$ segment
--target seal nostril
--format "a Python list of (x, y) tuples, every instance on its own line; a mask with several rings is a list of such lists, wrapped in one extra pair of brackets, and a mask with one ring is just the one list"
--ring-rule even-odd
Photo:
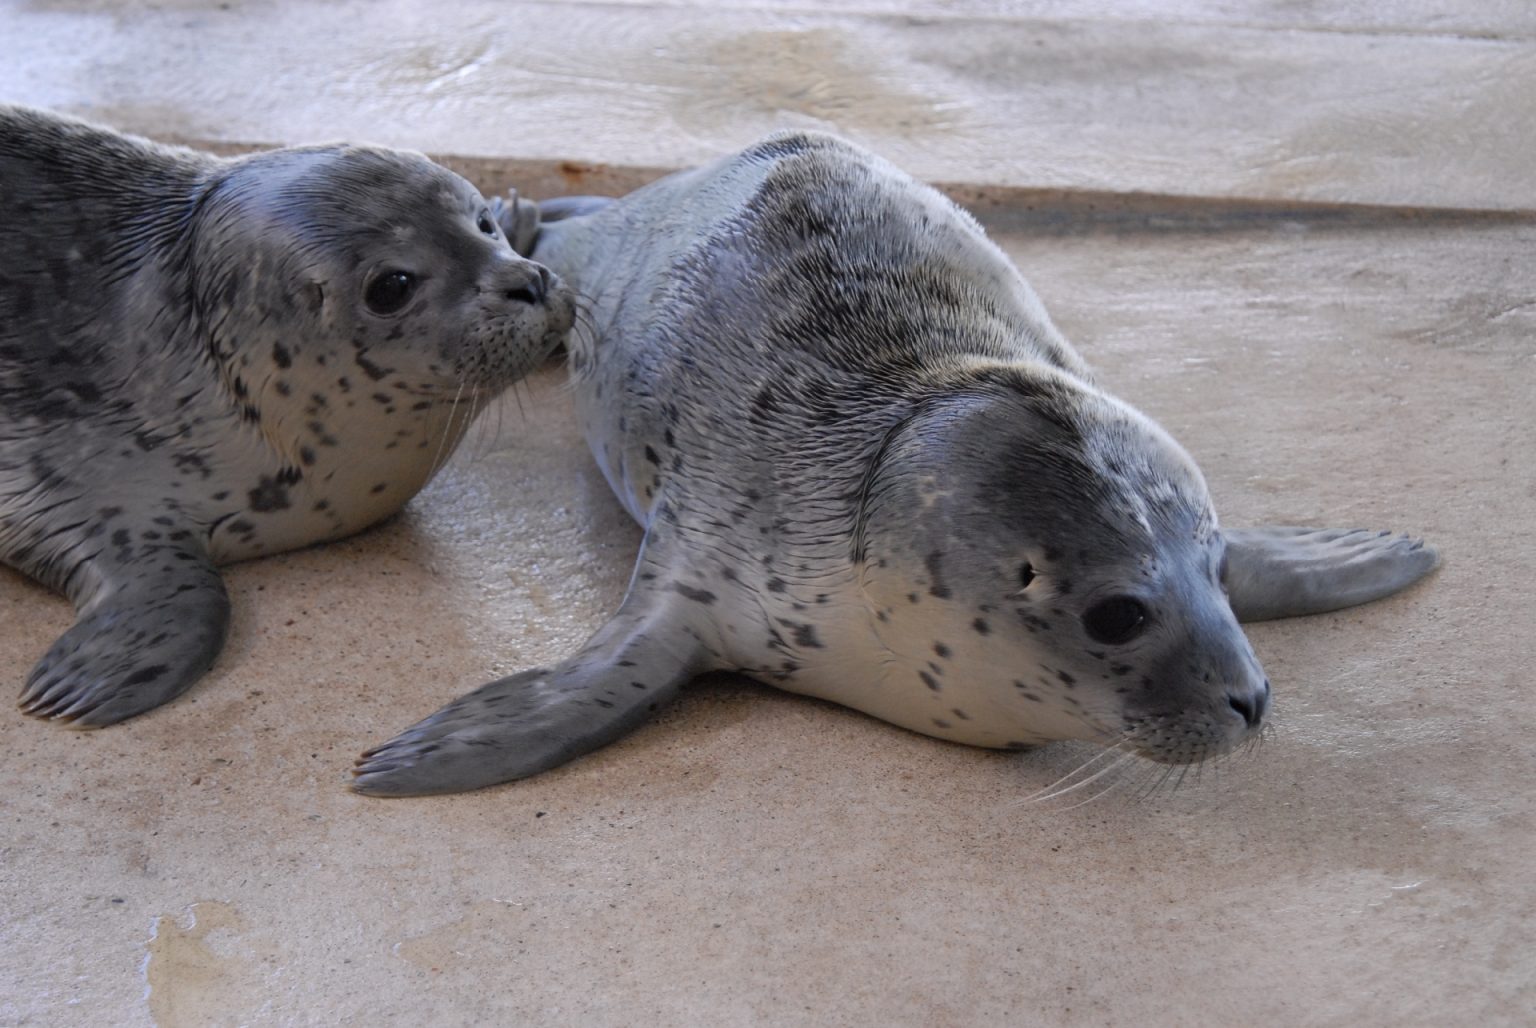
[(1264, 690), (1250, 695), (1243, 695), (1235, 693), (1229, 693), (1227, 697), (1229, 706), (1242, 717), (1250, 728), (1257, 727), (1263, 719), (1268, 692), (1267, 682)]
[(507, 299), (532, 304), (544, 303), (548, 293), (549, 272), (541, 266), (537, 266), (530, 274), (530, 276), (517, 284), (506, 289), (504, 294)]

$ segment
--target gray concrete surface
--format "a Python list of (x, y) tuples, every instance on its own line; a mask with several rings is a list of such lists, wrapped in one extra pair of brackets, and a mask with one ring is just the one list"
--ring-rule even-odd
[(826, 5), (503, 3), (496, 0), (221, 3), (76, 0), (5, 4), (13, 60), (0, 65), (0, 93), (16, 101), (75, 111), (128, 129), (202, 142), (269, 143), (343, 136), (449, 154), (672, 168), (698, 163), (780, 126), (830, 127), (880, 150), (925, 179), (1004, 187), (1079, 188), (1178, 195), (1535, 210), (1536, 18), (1527, 5), (1431, 4), (1092, 3), (1085, 17), (1066, 3), (835, 3)]
[[(1434, 578), (1393, 599), (1323, 617), (1254, 626), (1250, 633), (1277, 690), (1277, 731), (1258, 751), (1161, 787), (1149, 769), (1127, 768), (1095, 799), (1020, 801), (1071, 772), (1093, 754), (1077, 745), (998, 755), (939, 743), (865, 717), (727, 677), (700, 683), (657, 723), (575, 765), (482, 794), (414, 801), (363, 800), (344, 789), (345, 768), (362, 748), (489, 677), (560, 657), (619, 599), (638, 539), (580, 445), (555, 368), (542, 372), (486, 417), (452, 464), (402, 516), (384, 528), (336, 545), (233, 567), (230, 647), (205, 681), (177, 703), (129, 724), (87, 735), (0, 717), (0, 1025), (430, 1024), (1530, 1024), (1536, 1011), (1536, 746), (1529, 731), (1536, 626), (1524, 601), (1536, 572), (1536, 224), (1527, 214), (1531, 175), (1517, 164), (1536, 134), (1513, 79), (1480, 77), (1490, 105), (1466, 128), (1494, 125), (1508, 144), (1415, 154), (1424, 92), (1385, 89), (1370, 99), (1403, 131), (1357, 132), (1343, 102), (1330, 105), (1282, 75), (1238, 110), (1210, 112), (1198, 89), (1166, 105), (1187, 122), (1188, 152), (1163, 168), (1137, 150), (1136, 132), (1047, 133), (1046, 156), (1019, 177), (969, 176), (922, 128), (891, 123), (876, 141), (972, 192), (1002, 242), (1109, 386), (1163, 422), (1199, 460), (1228, 521), (1375, 525), (1422, 533), (1443, 550)], [(223, 144), (333, 138), (373, 123), (394, 141), (447, 150), (479, 175), (530, 174), (546, 192), (563, 178), (618, 183), (645, 165), (715, 152), (743, 132), (799, 119), (743, 103), (718, 111), (719, 128), (687, 135), (645, 98), (668, 89), (672, 68), (634, 87), (630, 120), (563, 135), (563, 122), (533, 116), (524, 136), (462, 104), (413, 99), (431, 83), (397, 81), (394, 117), (341, 77), (283, 120), (291, 81), (331, 81), (317, 65), (289, 66), (322, 38), (293, 4), (9, 4), (0, 95), (102, 114), (157, 135)], [(1084, 41), (1183, 34), (1195, 54), (1263, 77), (1272, 53), (1303, 40), (1350, 45), (1360, 57), (1328, 89), (1415, 74), (1424, 48), (1511, 55), (1517, 66), (1533, 32), (1524, 6), (1095, 4), (1077, 21), (1060, 4), (925, 4), (921, 12), (945, 33), (895, 15), (894, 3), (837, 6), (861, 62), (903, 74), (911, 48), (945, 49), (975, 19), (1058, 18), (1059, 32)], [(576, 3), (508, 6), (502, 22), (583, 26), (638, 48), (744, 17), (785, 33), (783, 53), (806, 55), (827, 14), (734, 4), (723, 13)], [(0, 669), (15, 685), (71, 617), (67, 605), (0, 569)], [(1318, 126), (1306, 188), (1254, 194), (1248, 153), (1231, 133), (1269, 134), (1266, 118), (1290, 108), (1287, 123)], [(453, 21), (404, 17), (392, 4), (367, 39), (331, 41), (386, 61)], [(192, 94), (169, 88), (190, 69), (222, 68), (207, 124), (182, 121)], [(1009, 60), (998, 51), (956, 86), (975, 109)], [(1301, 199), (1373, 199), (1404, 211), (1296, 210)], [(1103, 96), (1113, 78), (1082, 73), (1060, 96)], [(1007, 128), (1010, 152), (1041, 153), (1028, 121)], [(1155, 69), (1120, 80), (1125, 95), (1158, 93)], [(856, 135), (869, 97), (830, 112)], [(592, 113), (613, 93), (582, 93), (569, 110)], [(600, 53), (545, 54), (587, 69)], [(1376, 159), (1390, 137), (1404, 164)]]

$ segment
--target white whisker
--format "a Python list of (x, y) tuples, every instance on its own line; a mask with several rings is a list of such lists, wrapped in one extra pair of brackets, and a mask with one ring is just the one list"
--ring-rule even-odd
[(461, 379), (458, 389), (451, 404), (445, 426), (427, 476), (427, 481), (431, 481), (441, 469), (447, 458), (451, 453), (449, 442), (454, 436), (453, 423), (465, 389), (465, 382)]
[[(1128, 762), (1137, 758), (1135, 751), (1121, 749), (1121, 743), (1104, 750), (1050, 786), (1019, 801), (1019, 805), (1045, 803), (1077, 791), (1124, 766)], [(1083, 773), (1096, 762), (1107, 757), (1113, 758), (1103, 768), (1072, 784), (1065, 784), (1075, 777)]]

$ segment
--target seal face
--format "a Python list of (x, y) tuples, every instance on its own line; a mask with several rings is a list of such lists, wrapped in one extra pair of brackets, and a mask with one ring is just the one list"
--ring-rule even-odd
[(33, 670), (21, 700), (27, 712), (93, 728), (140, 713), (180, 693), (202, 674), (222, 646), (229, 604), (214, 565), (345, 536), (392, 514), (433, 475), (483, 402), (531, 369), (565, 338), (574, 316), (570, 292), (544, 268), (514, 253), (494, 212), (469, 183), (417, 154), (354, 146), (296, 147), (229, 160), (157, 145), (42, 112), (0, 106), (0, 175), (8, 187), (0, 243), (0, 560), (71, 596), (80, 618)]
[(702, 670), (733, 669), (948, 740), (1008, 749), (1059, 739), (1089, 739), (1169, 763), (1195, 763), (1223, 754), (1261, 730), (1270, 689), (1237, 619), (1321, 611), (1395, 592), (1433, 567), (1434, 552), (1401, 537), (1295, 529), (1220, 530), (1203, 478), (1186, 453), (1153, 422), (1101, 390), (1015, 269), (966, 213), (877, 157), (829, 136), (791, 134), (772, 137), (714, 165), (668, 178), (607, 206), (588, 200), (550, 202), (534, 252), (591, 300), (593, 331), (573, 338), (571, 364), (579, 417), (604, 476), (646, 533), (628, 597), (585, 648), (560, 665), (487, 684), (361, 758), (354, 787), (382, 795), (460, 790), (536, 773), (625, 733)]

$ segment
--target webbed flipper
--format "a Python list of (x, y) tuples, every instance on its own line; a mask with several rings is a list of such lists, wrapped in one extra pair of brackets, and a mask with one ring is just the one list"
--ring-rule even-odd
[(585, 754), (634, 730), (680, 691), (683, 684), (712, 666), (709, 652), (684, 618), (686, 604), (674, 594), (646, 591), (630, 597), (616, 615), (598, 630), (578, 653), (553, 668), (527, 671), (481, 686), (359, 758), (351, 787), (360, 793), (385, 797), (465, 791), (530, 776)]
[(105, 550), (76, 570), (75, 580), (91, 584), (74, 591), (78, 618), (31, 671), (19, 702), (25, 714), (67, 722), (73, 728), (100, 728), (160, 706), (184, 692), (208, 670), (224, 644), (231, 609), (222, 579), (206, 555), (189, 543), (161, 545), (119, 544), (116, 550)]
[(1255, 528), (1222, 530), (1226, 545), (1226, 568), (1223, 579), (1232, 609), (1240, 621), (1247, 622), (1327, 612), (1376, 600), (1401, 590), (1433, 570), (1439, 562), (1438, 552), (1417, 539), (1388, 532), (1271, 526)]

